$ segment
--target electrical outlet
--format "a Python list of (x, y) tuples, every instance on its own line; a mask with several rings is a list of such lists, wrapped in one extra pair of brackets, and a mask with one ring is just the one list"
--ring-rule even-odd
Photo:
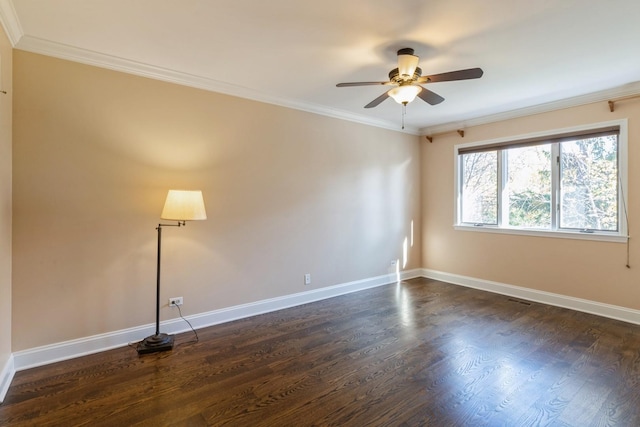
[(169, 298), (169, 306), (171, 307), (176, 306), (183, 305), (183, 297), (171, 297), (173, 298)]
[(311, 283), (311, 275), (312, 274), (308, 273), (304, 275), (304, 279), (305, 285), (310, 285)]

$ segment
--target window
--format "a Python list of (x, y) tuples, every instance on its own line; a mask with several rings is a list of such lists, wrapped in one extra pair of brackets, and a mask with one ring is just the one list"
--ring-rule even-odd
[(624, 198), (626, 185), (626, 120), (585, 127), (558, 130), (552, 133), (529, 135), (507, 139), (455, 146), (456, 166), (456, 228), (486, 231), (619, 241), (626, 240), (626, 202)]

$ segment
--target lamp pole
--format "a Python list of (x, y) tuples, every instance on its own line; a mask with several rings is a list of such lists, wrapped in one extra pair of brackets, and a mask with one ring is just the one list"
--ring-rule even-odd
[(161, 249), (162, 227), (165, 226), (176, 226), (178, 227), (186, 225), (186, 221), (178, 221), (178, 224), (158, 224), (157, 231), (157, 261), (156, 300), (156, 329), (155, 334), (156, 336), (160, 335), (159, 326), (160, 322), (159, 318), (160, 314), (160, 287), (161, 265)]
[(160, 313), (159, 307), (160, 303), (160, 286), (161, 264), (161, 246), (162, 228), (162, 224), (158, 224), (157, 231), (157, 269), (156, 292), (156, 327), (155, 334), (157, 337), (160, 333), (159, 327), (160, 319), (159, 321)]
[(138, 354), (144, 354), (169, 350), (173, 349), (174, 339), (173, 335), (169, 335), (164, 333), (160, 333), (160, 288), (161, 266), (161, 249), (162, 227), (165, 226), (174, 226), (179, 227), (187, 224), (185, 221), (178, 221), (177, 224), (158, 224), (157, 231), (157, 263), (156, 296), (156, 323), (155, 334), (146, 338), (138, 344), (137, 348)]

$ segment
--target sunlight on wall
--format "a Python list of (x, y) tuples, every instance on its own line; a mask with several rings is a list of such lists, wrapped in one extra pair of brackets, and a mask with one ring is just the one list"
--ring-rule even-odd
[(400, 271), (406, 269), (409, 261), (409, 250), (410, 246), (413, 247), (413, 223), (413, 219), (410, 224), (410, 236), (405, 236), (402, 243), (402, 267), (400, 267), (400, 260), (396, 258), (395, 262), (392, 262), (392, 265), (395, 265), (396, 281), (400, 282), (401, 278), (400, 275)]
[(408, 261), (408, 238), (405, 236), (403, 243), (403, 269), (406, 268)]
[(412, 220), (410, 224), (410, 246), (413, 247), (414, 245), (414, 221)]

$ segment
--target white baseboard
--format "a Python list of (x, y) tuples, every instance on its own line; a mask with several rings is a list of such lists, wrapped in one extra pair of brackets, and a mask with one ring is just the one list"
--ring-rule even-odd
[(613, 319), (635, 324), (640, 324), (640, 311), (623, 307), (542, 291), (496, 282), (427, 269), (422, 269), (421, 276), (449, 283), (505, 295), (531, 301), (570, 309)]
[(11, 354), (4, 366), (0, 372), (0, 403), (3, 402), (12, 380), (16, 371), (14, 364), (14, 358)]
[[(284, 296), (192, 315), (184, 317), (197, 329), (296, 306), (387, 284), (394, 283), (399, 279), (395, 273), (336, 285)], [(12, 371), (18, 371), (124, 346), (132, 342), (136, 342), (155, 332), (155, 324), (145, 325), (48, 345), (15, 352), (13, 354)], [(172, 334), (185, 332), (190, 330), (186, 322), (179, 318), (161, 322), (161, 332)], [(421, 269), (400, 272), (399, 277), (401, 281), (421, 276)]]
[[(416, 269), (394, 274), (389, 274), (284, 296), (192, 315), (186, 317), (193, 325), (197, 329), (296, 306), (392, 283), (418, 277), (423, 277), (500, 294), (575, 310), (640, 325), (640, 311), (622, 307), (496, 282), (427, 269)], [(139, 340), (154, 333), (155, 324), (140, 326), (39, 347), (13, 353), (0, 372), (0, 403), (4, 398), (15, 373), (22, 370), (120, 347)], [(185, 332), (190, 329), (182, 319), (176, 318), (161, 323), (161, 331), (172, 334)]]

